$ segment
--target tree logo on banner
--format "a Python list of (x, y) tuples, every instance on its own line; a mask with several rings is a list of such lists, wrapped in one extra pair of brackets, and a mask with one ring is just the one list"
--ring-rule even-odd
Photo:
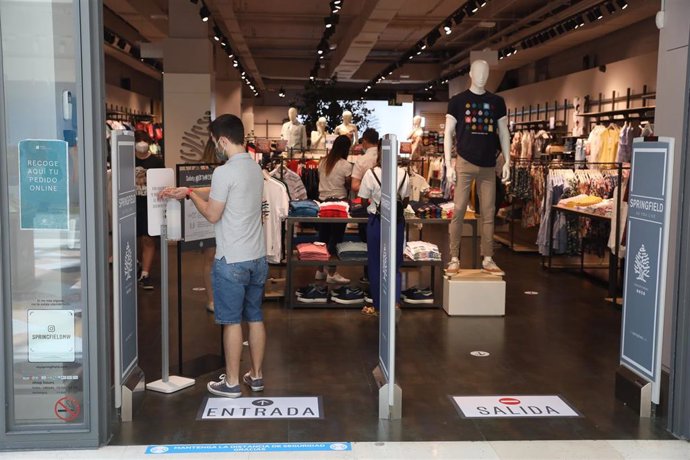
[(650, 259), (643, 244), (638, 251), (634, 261), (634, 273), (637, 275), (636, 278), (638, 280), (646, 283), (648, 278), (650, 278)]
[(128, 281), (132, 278), (133, 266), (133, 252), (129, 242), (127, 242), (125, 250), (124, 261), (124, 269), (125, 273), (126, 281)]

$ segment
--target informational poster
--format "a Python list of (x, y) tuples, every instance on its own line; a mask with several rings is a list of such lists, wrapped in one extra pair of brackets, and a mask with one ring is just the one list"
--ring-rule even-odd
[[(134, 136), (132, 132), (118, 130), (113, 132), (111, 139), (113, 188), (112, 193), (113, 207), (113, 264), (114, 292), (117, 318), (115, 334), (116, 338), (116, 357), (119, 355), (117, 373), (123, 382), (138, 363), (137, 300), (137, 286), (136, 259), (137, 255), (136, 214), (135, 158), (134, 149)], [(120, 397), (116, 397), (117, 403)]]
[(674, 211), (669, 209), (672, 186), (672, 176), (674, 140), (669, 138), (659, 138), (658, 142), (634, 141), (631, 174), (629, 185), (628, 215), (625, 269), (621, 356), (621, 364), (653, 383), (652, 401), (658, 405), (660, 394), (661, 354), (667, 268), (670, 214)]
[(20, 220), (20, 229), (25, 230), (69, 230), (69, 176), (68, 143), (61, 140), (24, 140), (19, 143)]
[(174, 169), (169, 168), (156, 168), (154, 169), (148, 169), (146, 173), (147, 177), (147, 201), (148, 223), (148, 234), (151, 236), (159, 236), (161, 233), (161, 226), (164, 222), (167, 200), (162, 200), (158, 198), (158, 193), (167, 187), (175, 187)]
[[(203, 247), (213, 242), (215, 237), (215, 227), (205, 218), (199, 213), (196, 207), (191, 200), (184, 200), (183, 223), (183, 236), (185, 243), (184, 247)], [(199, 187), (210, 187), (214, 168), (219, 165), (213, 164), (202, 164), (200, 165), (179, 165), (177, 174), (178, 180), (178, 186), (194, 188)]]
[(73, 310), (28, 310), (27, 314), (28, 322), (28, 361), (32, 363), (45, 363), (74, 362), (76, 349), (75, 330), (75, 316)]

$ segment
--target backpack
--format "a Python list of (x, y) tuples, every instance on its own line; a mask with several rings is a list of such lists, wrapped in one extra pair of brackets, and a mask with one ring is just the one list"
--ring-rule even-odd
[[(397, 217), (398, 221), (404, 220), (404, 208), (403, 201), (400, 195), (401, 190), (407, 178), (407, 171), (405, 171), (405, 174), (401, 183), (398, 189), (397, 198)], [(371, 171), (380, 188), (382, 188), (382, 184), (375, 172), (373, 168)], [(380, 202), (377, 206), (377, 216), (381, 216), (380, 207)]]

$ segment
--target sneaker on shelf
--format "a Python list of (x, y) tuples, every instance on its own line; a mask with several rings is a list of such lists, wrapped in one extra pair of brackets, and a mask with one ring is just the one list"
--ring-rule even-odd
[(454, 274), (458, 272), (460, 268), (460, 263), (458, 259), (452, 259), (445, 270), (447, 274)]
[(299, 293), (297, 298), (298, 302), (307, 303), (327, 303), (328, 299), (328, 295), (326, 289), (318, 286), (312, 286), (308, 289), (300, 294)]
[(250, 372), (247, 372), (243, 377), (243, 382), (250, 387), (253, 392), (260, 392), (264, 390), (263, 378), (258, 378), (256, 379), (252, 378)]
[(365, 306), (361, 311), (362, 314), (366, 316), (378, 317), (379, 315), (378, 311), (372, 306)]
[(320, 281), (328, 279), (327, 278), (327, 274), (325, 271), (317, 270), (315, 275), (315, 279)]
[(344, 286), (344, 287), (332, 292), (331, 297), (334, 302), (341, 304), (356, 304), (364, 302), (364, 294), (362, 290), (358, 288), (351, 288), (348, 286)]
[(217, 382), (212, 381), (207, 383), (207, 390), (213, 395), (231, 398), (237, 398), (241, 396), (241, 388), (239, 384), (231, 387), (227, 385), (226, 380), (226, 375), (222, 374), (219, 381)]
[(363, 291), (364, 295), (364, 299), (365, 303), (369, 304), (373, 304), (373, 300), (370, 293), (370, 289), (368, 288)]
[(315, 287), (319, 287), (318, 285), (314, 284), (309, 284), (308, 286), (297, 288), (295, 291), (297, 297), (301, 297), (302, 295), (310, 290)]
[(327, 283), (332, 284), (346, 284), (350, 283), (350, 279), (348, 279), (336, 272), (334, 275), (327, 275)]
[(495, 262), (491, 259), (487, 260), (482, 261), (482, 270), (490, 274), (500, 276), (504, 276), (505, 272), (499, 268)]
[(411, 304), (431, 304), (434, 302), (433, 293), (430, 289), (416, 289), (407, 295), (404, 302)]
[(363, 284), (369, 284), (369, 281), (367, 277), (366, 276), (362, 276), (359, 280), (360, 283)]
[(211, 302), (206, 304), (206, 310), (211, 313), (213, 313), (215, 311), (214, 302)]
[(150, 278), (150, 276), (146, 275), (147, 276), (142, 276), (139, 280), (139, 285), (145, 290), (153, 290), (154, 288), (153, 284)]
[(402, 291), (401, 292), (401, 298), (402, 300), (406, 300), (407, 297), (413, 295), (413, 293), (418, 289), (415, 287), (411, 287), (407, 289)]

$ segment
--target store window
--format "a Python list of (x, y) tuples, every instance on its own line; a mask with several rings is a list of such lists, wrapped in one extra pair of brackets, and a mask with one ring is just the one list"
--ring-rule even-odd
[(81, 283), (83, 257), (80, 238), (80, 209), (77, 113), (77, 104), (79, 65), (79, 2), (75, 0), (0, 0), (0, 29), (3, 105), (0, 110), (4, 131), (2, 141), (5, 154), (0, 160), (0, 169), (6, 177), (8, 203), (2, 203), (1, 219), (8, 219), (9, 254), (3, 254), (4, 289), (10, 293), (4, 296), (4, 320), (6, 381), (6, 417), (8, 431), (79, 429), (88, 426), (84, 401), (88, 401), (84, 355), (87, 338), (86, 302)]

